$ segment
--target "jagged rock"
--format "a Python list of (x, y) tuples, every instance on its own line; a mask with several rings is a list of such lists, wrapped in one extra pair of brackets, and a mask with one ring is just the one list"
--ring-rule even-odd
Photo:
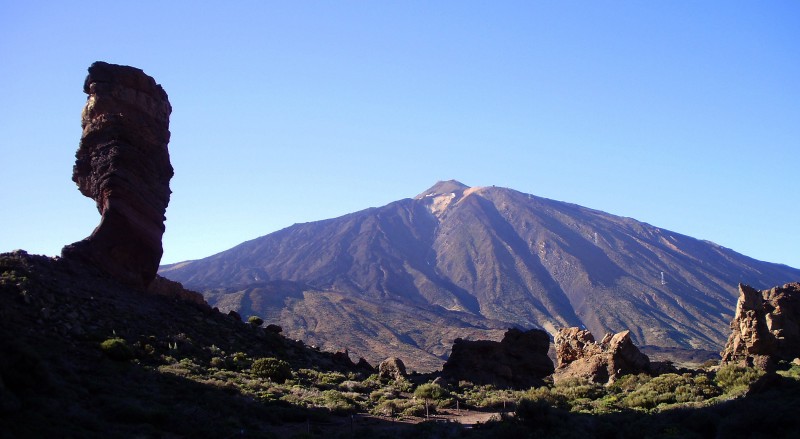
[(634, 345), (630, 337), (630, 331), (624, 331), (613, 335), (608, 333), (600, 343), (596, 343), (593, 336), (589, 331), (576, 328), (562, 328), (555, 336), (556, 351), (558, 366), (553, 375), (555, 383), (571, 378), (582, 378), (599, 383), (609, 383), (624, 375), (649, 372), (650, 366), (649, 358)]
[(61, 256), (79, 260), (100, 268), (115, 279), (135, 286), (146, 287), (153, 281), (163, 252), (161, 239), (164, 231), (164, 214), (170, 198), (169, 182), (173, 174), (168, 152), (170, 103), (164, 89), (141, 70), (132, 67), (96, 62), (90, 66), (83, 90), (89, 95), (82, 113), (82, 135), (73, 170), (73, 178), (82, 194), (95, 200), (102, 217), (100, 223), (88, 238), (64, 247)]
[(737, 364), (757, 367), (764, 370), (773, 370), (778, 361), (791, 361), (800, 355), (800, 283), (790, 283), (783, 286), (761, 291), (746, 285), (739, 284), (740, 295), (737, 303), (735, 315), (731, 325), (732, 332), (723, 351), (721, 364)]
[(456, 339), (449, 358), (443, 367), (442, 376), (452, 380), (464, 380), (479, 384), (491, 384), (502, 387), (527, 388), (544, 384), (542, 379), (553, 372), (554, 366), (547, 354), (549, 347), (549, 336), (545, 331), (534, 329), (524, 332), (518, 329), (509, 329), (500, 342), (485, 340), (472, 341)]
[(588, 330), (582, 330), (576, 327), (570, 328), (562, 328), (556, 335), (554, 339), (558, 367), (566, 366), (567, 364), (584, 357), (601, 352), (600, 348), (593, 336)]
[(383, 379), (400, 380), (407, 377), (406, 369), (402, 360), (396, 357), (390, 357), (379, 364), (379, 378)]
[(241, 321), (242, 321), (241, 315), (237, 312), (233, 310), (231, 310), (226, 314), (230, 317), (236, 320)]
[(350, 359), (349, 352), (346, 348), (344, 351), (338, 351), (333, 354), (332, 358), (334, 363), (343, 366), (350, 368), (355, 368), (355, 363)]
[(201, 294), (190, 290), (185, 289), (181, 283), (173, 281), (157, 275), (147, 288), (147, 291), (154, 294), (182, 300), (197, 304), (207, 308), (209, 307)]
[(359, 356), (359, 360), (356, 364), (356, 368), (370, 373), (375, 371), (375, 368), (364, 358)]

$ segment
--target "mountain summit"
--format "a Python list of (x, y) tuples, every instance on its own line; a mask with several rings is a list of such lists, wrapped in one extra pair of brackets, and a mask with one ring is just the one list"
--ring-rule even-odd
[(597, 334), (630, 330), (635, 344), (675, 348), (719, 350), (725, 343), (740, 281), (761, 288), (800, 279), (800, 269), (758, 261), (712, 243), (600, 211), (498, 187), (470, 187), (454, 180), (439, 182), (416, 197), (327, 220), (296, 225), (244, 243), (209, 258), (162, 267), (161, 274), (204, 293), (210, 304), (261, 315), (282, 325), (287, 333), (330, 349), (347, 349), (374, 362), (393, 352), (419, 368), (439, 368), (454, 338), (501, 337), (504, 327), (543, 328), (552, 335), (563, 326), (582, 326)]
[(469, 189), (469, 186), (455, 180), (448, 180), (438, 182), (430, 188), (415, 197), (415, 199), (423, 199), (427, 197), (432, 197), (454, 193), (463, 193), (464, 190)]

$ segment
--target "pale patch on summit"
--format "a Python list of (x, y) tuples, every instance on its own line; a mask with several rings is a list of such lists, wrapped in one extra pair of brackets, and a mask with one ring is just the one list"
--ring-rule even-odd
[(426, 191), (415, 197), (415, 199), (425, 201), (430, 212), (438, 218), (441, 218), (449, 206), (454, 205), (460, 202), (468, 196), (479, 191), (483, 187), (469, 187), (455, 180), (449, 180), (447, 181), (440, 181)]
[(443, 214), (446, 209), (456, 198), (456, 194), (452, 192), (448, 194), (434, 195), (429, 195), (432, 201), (428, 204), (428, 208), (435, 216), (439, 217)]

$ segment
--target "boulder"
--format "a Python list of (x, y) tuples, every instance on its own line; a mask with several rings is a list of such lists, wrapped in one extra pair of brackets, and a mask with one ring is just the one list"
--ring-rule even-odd
[(636, 374), (650, 371), (650, 359), (634, 345), (630, 337), (630, 331), (623, 331), (616, 334), (607, 334), (599, 344), (589, 331), (573, 327), (560, 329), (555, 338), (556, 351), (558, 366), (553, 375), (555, 383), (572, 378), (580, 378), (599, 383), (611, 383), (621, 376), (629, 374)]
[(547, 355), (550, 343), (548, 334), (544, 331), (537, 329), (522, 331), (518, 329), (509, 329), (500, 342), (485, 340), (470, 341), (456, 338), (449, 358), (443, 367), (442, 374), (446, 378), (452, 380), (465, 380), (477, 384), (490, 384), (500, 387), (527, 388), (544, 384), (543, 379), (554, 371), (553, 363)]
[(163, 252), (161, 239), (164, 231), (165, 211), (170, 198), (169, 182), (174, 173), (168, 154), (170, 105), (166, 92), (148, 75), (136, 68), (95, 61), (89, 68), (89, 73), (84, 84), (84, 91), (88, 96), (82, 115), (82, 133), (72, 177), (82, 194), (95, 200), (101, 219), (99, 224), (88, 238), (64, 247), (61, 256), (93, 265), (119, 281), (145, 289), (154, 280)]
[(281, 326), (274, 324), (268, 324), (266, 328), (267, 331), (275, 334), (279, 334), (283, 331)]
[(754, 367), (769, 371), (773, 370), (779, 361), (791, 361), (800, 355), (800, 283), (792, 283), (766, 290), (760, 291), (746, 285), (739, 284), (740, 293), (731, 327), (732, 332), (721, 355), (721, 364), (735, 364)]
[(403, 379), (407, 377), (406, 369), (402, 360), (396, 357), (390, 357), (379, 364), (378, 372), (379, 378), (384, 379), (395, 380), (395, 381)]

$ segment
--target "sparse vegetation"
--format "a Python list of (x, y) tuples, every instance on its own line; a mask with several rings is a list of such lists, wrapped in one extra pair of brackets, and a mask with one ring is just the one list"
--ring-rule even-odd
[[(762, 380), (764, 373), (751, 368), (707, 364), (697, 370), (653, 376), (628, 374), (608, 386), (577, 379), (516, 391), (468, 382), (433, 382), (434, 375), (411, 374), (407, 379), (381, 381), (377, 374), (335, 366), (330, 354), (318, 352), (266, 329), (244, 324), (225, 315), (143, 296), (97, 300), (96, 289), (76, 289), (86, 294), (68, 299), (94, 305), (86, 311), (75, 311), (65, 294), (50, 296), (39, 278), (1, 265), (4, 282), (0, 291), (1, 309), (14, 311), (5, 315), (25, 319), (34, 330), (13, 338), (0, 321), (0, 374), (6, 387), (0, 394), (0, 427), (19, 437), (59, 436), (65, 430), (78, 437), (97, 437), (110, 432), (127, 438), (133, 435), (219, 437), (242, 435), (274, 437), (302, 433), (310, 437), (604, 437), (731, 437), (742, 431), (766, 431), (774, 437), (789, 437), (800, 425), (794, 413), (800, 406), (800, 365), (782, 363), (778, 374)], [(506, 413), (500, 420), (485, 422), (466, 430), (452, 423), (423, 422), (425, 417), (454, 418), (457, 406), (460, 411)], [(44, 307), (76, 315), (37, 326)], [(374, 430), (351, 425), (356, 414), (374, 415)], [(143, 301), (145, 310), (164, 308), (171, 321), (136, 312)], [(52, 428), (49, 420), (66, 411), (71, 415)], [(63, 323), (87, 328), (82, 334), (69, 331)], [(17, 283), (25, 276), (26, 296), (20, 297)], [(118, 361), (95, 361), (101, 353)], [(81, 370), (91, 370), (91, 377), (75, 373)], [(329, 433), (332, 425), (343, 426), (335, 433)]]
[(100, 346), (101, 350), (110, 358), (117, 361), (126, 361), (132, 359), (134, 355), (132, 350), (124, 339), (117, 337), (110, 338), (102, 342)]

